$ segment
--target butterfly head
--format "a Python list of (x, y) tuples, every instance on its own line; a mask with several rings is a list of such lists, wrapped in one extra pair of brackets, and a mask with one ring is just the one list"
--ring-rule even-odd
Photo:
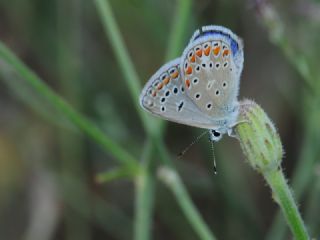
[(213, 142), (216, 142), (220, 140), (225, 132), (221, 132), (221, 130), (218, 130), (213, 129), (209, 130), (209, 140)]

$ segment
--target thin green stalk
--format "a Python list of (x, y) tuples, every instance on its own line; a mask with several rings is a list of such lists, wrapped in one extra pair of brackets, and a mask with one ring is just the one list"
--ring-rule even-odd
[(135, 180), (136, 195), (135, 193), (136, 198), (135, 202), (136, 204), (135, 208), (136, 214), (135, 212), (134, 233), (134, 240), (146, 240), (150, 239), (152, 222), (153, 207), (154, 203), (155, 181), (154, 177), (149, 170), (144, 170), (141, 174), (139, 174)]
[(158, 170), (158, 175), (160, 179), (173, 193), (177, 201), (180, 206), (182, 211), (195, 231), (202, 240), (215, 240), (216, 238), (207, 226), (198, 212), (189, 196), (185, 187), (176, 171), (174, 169), (167, 167), (163, 167)]
[(310, 239), (306, 230), (306, 229), (294, 200), (292, 194), (284, 177), (281, 167), (281, 163), (283, 155), (283, 151), (280, 138), (274, 126), (271, 121), (262, 109), (254, 102), (247, 100), (240, 103), (240, 116), (238, 121), (240, 122), (235, 129), (243, 151), (247, 158), (250, 165), (264, 177), (272, 190), (272, 195), (274, 199), (279, 205), (285, 217), (295, 239), (304, 240)]
[(31, 70), (21, 61), (0, 41), (0, 56), (7, 64), (11, 65), (14, 70), (37, 92), (42, 96), (65, 116), (69, 120), (95, 142), (100, 145), (106, 152), (112, 154), (119, 163), (126, 165), (134, 171), (138, 170), (137, 160), (133, 157), (120, 146), (107, 136), (97, 127), (90, 121), (74, 109), (59, 96), (55, 93)]
[[(95, 0), (95, 4), (98, 11), (106, 33), (113, 47), (116, 58), (123, 73), (132, 97), (134, 104), (148, 135), (154, 135), (154, 129), (158, 129), (155, 125), (156, 121), (151, 121), (148, 117), (142, 110), (139, 104), (139, 97), (141, 88), (138, 76), (130, 57), (121, 35), (112, 11), (110, 4), (107, 0)], [(142, 170), (139, 175), (136, 176), (135, 189), (136, 189), (135, 212), (134, 239), (139, 240), (145, 240), (150, 239), (150, 229), (152, 214), (154, 187), (154, 180), (149, 171), (149, 164), (142, 163)], [(151, 154), (152, 145), (147, 150), (147, 155)], [(146, 157), (150, 159), (150, 156)]]
[(123, 73), (133, 99), (134, 99), (134, 104), (139, 115), (148, 133), (152, 134), (152, 133), (156, 128), (154, 127), (154, 123), (142, 110), (139, 104), (139, 97), (141, 88), (138, 76), (130, 57), (121, 35), (113, 14), (110, 4), (108, 0), (95, 0), (95, 4), (98, 11), (106, 33), (114, 50), (114, 52), (120, 67)]
[(271, 171), (265, 174), (264, 175), (265, 179), (272, 189), (274, 200), (279, 204), (286, 219), (296, 240), (306, 240), (310, 239), (308, 236), (307, 232), (301, 217), (298, 211), (298, 209), (292, 195), (282, 171), (282, 169), (275, 171)]
[(177, 0), (177, 7), (176, 5), (177, 10), (175, 14), (174, 15), (174, 19), (173, 24), (169, 38), (169, 43), (167, 49), (166, 56), (166, 60), (170, 60), (176, 57), (181, 54), (182, 50), (182, 43), (185, 39), (186, 30), (189, 23), (188, 19), (192, 16), (191, 12), (192, 8), (192, 1), (190, 0)]
[(140, 174), (136, 176), (135, 183), (135, 192), (136, 190), (135, 198), (135, 210), (134, 233), (134, 240), (146, 240), (150, 239), (151, 231), (153, 209), (154, 203), (155, 181), (154, 177), (151, 170), (151, 158), (154, 152), (154, 147), (152, 141), (148, 140), (144, 147), (144, 152), (142, 158), (141, 164), (143, 169)]
[(126, 178), (131, 178), (135, 176), (129, 169), (122, 167), (117, 167), (115, 168), (110, 170), (97, 174), (95, 178), (97, 183), (107, 183), (116, 180)]

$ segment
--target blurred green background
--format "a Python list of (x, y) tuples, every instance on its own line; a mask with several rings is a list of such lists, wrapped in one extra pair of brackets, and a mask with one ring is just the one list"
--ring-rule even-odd
[[(72, 123), (66, 113), (53, 104), (54, 100), (25, 80), (29, 76), (6, 58), (1, 46), (0, 55), (0, 239), (9, 240), (21, 239), (34, 240), (69, 239), (85, 240), (114, 239), (213, 239), (206, 235), (208, 228), (217, 239), (292, 239), (287, 227), (262, 178), (246, 164), (238, 143), (234, 138), (226, 137), (214, 146), (219, 174), (214, 176), (210, 144), (205, 137), (177, 161), (176, 155), (193, 141), (202, 130), (172, 123), (165, 125), (139, 110), (137, 94), (152, 74), (168, 60), (180, 56), (189, 39), (198, 27), (212, 24), (226, 26), (244, 39), (245, 59), (240, 88), (240, 99), (249, 98), (258, 102), (273, 120), (279, 131), (286, 153), (282, 164), (310, 233), (315, 238), (320, 237), (320, 166), (319, 162), (320, 144), (320, 70), (319, 66), (320, 44), (320, 2), (316, 0), (273, 1), (229, 0), (175, 0), (99, 0), (93, 1), (77, 0), (0, 0), (0, 40), (61, 97), (90, 120), (114, 145), (100, 146)], [(115, 145), (120, 146), (136, 160), (140, 170), (129, 170), (119, 161)], [(170, 181), (168, 166), (173, 166), (173, 172), (183, 181), (176, 185)], [(113, 170), (112, 175), (100, 175), (109, 170)], [(192, 209), (201, 214), (188, 215)], [(123, 39), (117, 37), (118, 29)], [(186, 199), (193, 200), (185, 205)], [(181, 194), (180, 189), (188, 190)]]

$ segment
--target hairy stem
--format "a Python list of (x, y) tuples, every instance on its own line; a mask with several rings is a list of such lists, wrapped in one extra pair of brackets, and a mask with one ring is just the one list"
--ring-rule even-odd
[(283, 174), (282, 169), (280, 169), (275, 171), (271, 171), (264, 174), (266, 180), (272, 190), (274, 200), (280, 205), (282, 211), (293, 234), (295, 239), (304, 240), (308, 240), (309, 238), (305, 227), (291, 192)]
[(255, 103), (246, 99), (240, 105), (240, 110), (239, 123), (235, 129), (237, 135), (244, 153), (248, 160), (249, 164), (263, 176), (272, 190), (272, 195), (274, 199), (279, 205), (285, 217), (293, 235), (297, 239), (305, 240), (309, 239), (308, 234), (292, 195), (281, 168), (281, 162), (283, 155), (283, 150), (279, 135), (271, 121), (262, 109)]

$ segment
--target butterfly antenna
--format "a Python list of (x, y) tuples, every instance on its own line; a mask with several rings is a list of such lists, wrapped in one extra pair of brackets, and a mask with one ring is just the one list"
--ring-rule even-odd
[(180, 159), (189, 149), (203, 137), (207, 132), (208, 131), (206, 131), (202, 133), (193, 140), (186, 148), (177, 155), (177, 158)]
[(217, 169), (215, 156), (214, 151), (214, 141), (209, 141), (211, 142), (211, 146), (212, 152), (213, 161), (214, 167), (213, 165), (214, 169), (214, 174), (217, 174)]

